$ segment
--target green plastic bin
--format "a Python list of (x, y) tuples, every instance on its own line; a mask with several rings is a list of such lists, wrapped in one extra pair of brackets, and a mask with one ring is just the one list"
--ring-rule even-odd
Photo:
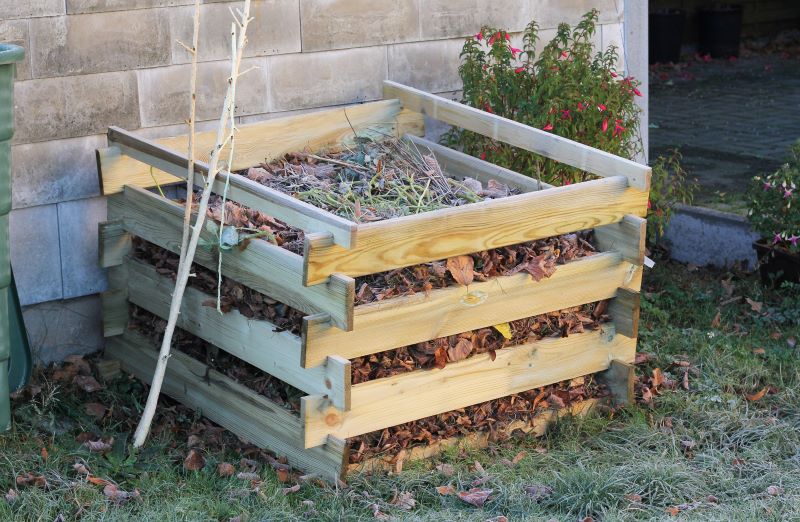
[(13, 99), (14, 89), (15, 63), (24, 58), (24, 48), (9, 44), (0, 44), (0, 431), (4, 431), (10, 427), (9, 372), (11, 351), (10, 308), (12, 297), (8, 232), (8, 215), (11, 210), (11, 188), (10, 151), (14, 128), (14, 106)]

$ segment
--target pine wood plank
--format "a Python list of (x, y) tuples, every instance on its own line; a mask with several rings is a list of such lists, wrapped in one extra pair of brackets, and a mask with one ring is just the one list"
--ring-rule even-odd
[(305, 447), (315, 447), (325, 443), (328, 435), (346, 438), (527, 390), (607, 369), (611, 361), (616, 359), (626, 362), (633, 362), (635, 355), (635, 341), (625, 336), (613, 334), (613, 324), (602, 331), (588, 332), (557, 339), (550, 339), (497, 351), (495, 361), (491, 360), (490, 354), (481, 354), (460, 362), (448, 364), (444, 369), (422, 370), (354, 385), (351, 396), (351, 410), (346, 412), (333, 408), (327, 400), (317, 395), (302, 398), (301, 415), (304, 427)]
[(638, 339), (638, 329), (640, 313), (640, 292), (629, 288), (619, 288), (614, 299), (611, 302), (609, 306), (609, 313), (614, 320), (618, 333), (634, 339)]
[(108, 282), (108, 288), (105, 292), (101, 293), (101, 300), (103, 333), (104, 337), (109, 337), (121, 335), (127, 328), (129, 316), (127, 285), (128, 272), (126, 266), (120, 264), (115, 266), (110, 267), (107, 272)]
[(100, 259), (100, 266), (106, 268), (118, 265), (122, 263), (124, 257), (130, 252), (131, 246), (131, 236), (125, 230), (123, 224), (119, 219), (114, 221), (107, 221), (99, 223), (98, 228), (99, 251)]
[[(336, 327), (344, 329), (352, 329), (354, 280), (346, 276), (333, 275), (328, 283), (309, 287), (302, 286), (302, 257), (264, 241), (251, 241), (245, 250), (233, 249), (223, 254), (223, 273), (241, 283), (299, 310), (312, 314), (322, 312), (328, 313)], [(124, 192), (108, 198), (108, 214), (110, 219), (122, 219), (127, 231), (172, 252), (179, 253), (183, 224), (183, 206), (137, 187), (125, 187)], [(218, 260), (216, 251), (198, 247), (194, 261), (216, 272)], [(216, 237), (207, 230), (200, 237), (210, 244), (216, 244)]]
[[(542, 437), (560, 419), (566, 417), (584, 417), (594, 410), (602, 401), (598, 399), (587, 399), (560, 409), (549, 409), (537, 414), (530, 422), (522, 421), (511, 422), (502, 433), (509, 435), (515, 432), (520, 432), (532, 437)], [(467, 449), (481, 449), (486, 448), (495, 440), (496, 432), (472, 432), (465, 436), (446, 438), (429, 445), (421, 445), (410, 448), (403, 462), (412, 462), (429, 459), (440, 456), (451, 447)], [(390, 471), (394, 469), (393, 459), (389, 457), (383, 457), (379, 455), (364, 462), (348, 465), (348, 474), (355, 473), (372, 473), (378, 471)]]
[[(339, 409), (348, 410), (351, 372), (349, 360), (335, 356), (314, 367), (304, 368), (300, 367), (301, 349), (301, 339), (289, 331), (279, 331), (278, 327), (266, 320), (250, 320), (234, 309), (222, 315), (213, 307), (203, 304), (214, 297), (191, 287), (186, 288), (177, 326), (203, 339), (242, 360), (274, 376), (307, 393), (326, 395)], [(127, 287), (128, 299), (133, 303), (163, 318), (168, 317), (175, 281), (158, 273), (153, 266), (127, 257), (124, 263), (128, 271)]]
[(305, 285), (314, 285), (325, 281), (332, 274), (339, 273), (354, 277), (450, 257), (597, 227), (618, 222), (628, 214), (645, 215), (648, 193), (627, 187), (627, 179), (618, 176), (476, 203), (377, 222), (358, 225), (355, 249), (346, 250), (337, 245), (311, 244), (307, 242), (304, 260)]
[(649, 191), (651, 169), (646, 166), (547, 132), (450, 100), (390, 81), (384, 81), (384, 98), (398, 98), (404, 107), (445, 122), (555, 160), (602, 177), (624, 176), (632, 187), (645, 192)]
[[(244, 439), (286, 457), (290, 465), (309, 473), (314, 473), (327, 480), (335, 480), (343, 475), (347, 461), (346, 447), (342, 444), (327, 444), (311, 449), (304, 449), (302, 443), (302, 427), (299, 418), (271, 401), (213, 370), (209, 370), (205, 365), (180, 352), (172, 352), (163, 386), (164, 392), (185, 405), (199, 410), (203, 415)], [(155, 348), (146, 338), (129, 330), (124, 335), (110, 340), (106, 349), (106, 356), (120, 361), (124, 370), (149, 384), (156, 364), (157, 354)]]
[(415, 145), (424, 153), (429, 150), (433, 153), (443, 170), (449, 176), (459, 179), (466, 177), (471, 177), (485, 183), (491, 180), (499, 181), (517, 189), (521, 192), (531, 192), (554, 187), (551, 185), (534, 179), (475, 157), (414, 135), (409, 135), (404, 138)]
[(646, 219), (635, 215), (626, 215), (621, 221), (607, 225), (595, 228), (594, 232), (596, 244), (600, 250), (605, 251), (615, 250), (621, 252), (626, 260), (641, 266), (644, 261), (646, 237)]
[[(421, 132), (423, 127), (422, 116), (402, 110), (398, 100), (385, 100), (362, 104), (333, 108), (310, 113), (276, 118), (266, 121), (238, 126), (233, 170), (244, 169), (279, 157), (287, 153), (308, 149), (315, 150), (352, 143), (354, 137), (353, 128), (361, 136), (378, 138), (387, 134), (397, 135), (399, 121), (402, 132)], [(155, 185), (149, 166), (129, 157), (120, 156), (113, 151), (101, 150), (98, 154), (103, 195), (119, 193), (124, 185), (150, 187)], [(207, 162), (215, 142), (215, 132), (196, 132), (196, 148), (199, 162)], [(177, 151), (187, 151), (188, 137), (183, 135), (155, 140), (161, 146)], [(179, 181), (175, 176), (157, 169), (152, 170), (159, 184), (167, 184)], [(228, 156), (224, 148), (222, 157)]]
[(635, 398), (634, 391), (635, 369), (634, 365), (624, 361), (615, 359), (611, 361), (608, 369), (598, 375), (598, 379), (606, 384), (610, 390), (612, 399), (615, 406), (626, 406), (632, 404)]
[[(211, 190), (217, 194), (226, 193), (225, 182), (227, 177), (229, 185), (227, 189), (227, 198), (256, 210), (264, 212), (295, 227), (308, 231), (324, 231), (331, 234), (335, 243), (349, 249), (353, 244), (356, 223), (347, 220), (281, 192), (268, 187), (242, 176), (220, 172)], [(116, 127), (110, 127), (108, 131), (108, 142), (119, 148), (124, 155), (135, 159), (185, 180), (188, 160), (185, 154), (176, 152), (157, 143)], [(208, 175), (208, 165), (203, 162), (196, 162), (195, 167), (197, 174), (196, 185), (201, 187), (204, 178)]]
[[(304, 321), (303, 352), (303, 364), (308, 368), (323, 363), (329, 354), (337, 354), (349, 359), (488, 326), (613, 297), (622, 288), (636, 281), (629, 277), (632, 264), (622, 260), (620, 253), (610, 252), (594, 255), (559, 266), (551, 277), (538, 282), (525, 273), (496, 278), (470, 285), (469, 292), (484, 292), (487, 297), (480, 305), (467, 306), (461, 301), (467, 293), (466, 287), (457, 286), (356, 306), (354, 313), (354, 329), (349, 332), (344, 332), (324, 321), (324, 317), (306, 317)], [(641, 267), (635, 267), (634, 271), (641, 272)]]

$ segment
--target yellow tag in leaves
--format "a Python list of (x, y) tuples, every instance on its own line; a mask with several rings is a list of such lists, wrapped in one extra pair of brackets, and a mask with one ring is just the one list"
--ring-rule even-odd
[(512, 334), (510, 324), (507, 322), (492, 326), (498, 331), (498, 332), (502, 334), (505, 339), (512, 339)]

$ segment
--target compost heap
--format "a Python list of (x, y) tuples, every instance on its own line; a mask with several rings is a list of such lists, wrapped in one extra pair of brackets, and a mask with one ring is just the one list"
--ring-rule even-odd
[[(445, 176), (433, 155), (405, 142), (389, 139), (378, 142), (360, 138), (354, 149), (320, 155), (305, 152), (289, 154), (275, 161), (237, 173), (358, 223), (381, 220), (511, 195), (514, 191), (502, 183), (490, 180), (484, 185), (475, 179), (456, 180)], [(537, 281), (551, 276), (561, 264), (596, 253), (585, 232), (558, 236), (388, 271), (356, 278), (355, 305), (462, 284), (466, 271), (477, 281), (524, 272)], [(486, 353), (548, 337), (559, 337), (599, 328), (607, 319), (607, 301), (603, 301), (508, 322), (508, 328), (483, 328), (352, 359), (352, 384), (434, 367)], [(488, 431), (502, 437), (503, 428), (518, 420), (530, 420), (538, 411), (607, 393), (590, 379), (578, 384), (566, 381), (349, 439), (351, 464), (378, 454), (395, 453), (413, 444), (426, 444), (477, 431)], [(206, 362), (209, 366), (293, 411), (299, 412), (300, 391), (246, 363), (215, 348), (186, 332), (175, 330), (174, 347)], [(212, 195), (207, 217), (235, 231), (235, 248), (246, 249), (253, 240), (264, 240), (302, 256), (304, 233), (264, 213)], [(305, 314), (223, 276), (219, 300), (224, 313), (236, 310), (247, 318), (268, 320), (279, 329), (299, 334)], [(137, 238), (134, 242), (134, 257), (153, 265), (159, 273), (175, 279), (179, 256)], [(131, 326), (159, 342), (167, 322), (133, 306)], [(194, 264), (188, 284), (210, 295), (206, 305), (216, 307), (217, 274)]]

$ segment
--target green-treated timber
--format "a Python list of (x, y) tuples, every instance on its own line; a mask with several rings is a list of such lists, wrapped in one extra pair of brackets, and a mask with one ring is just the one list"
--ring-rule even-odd
[[(302, 426), (298, 417), (275, 403), (237, 383), (231, 379), (182, 353), (173, 351), (167, 368), (162, 390), (168, 395), (188, 406), (197, 409), (201, 414), (224, 427), (242, 438), (287, 458), (290, 465), (306, 472), (316, 474), (322, 478), (333, 481), (343, 476), (348, 460), (347, 446), (344, 441), (331, 438), (324, 445), (308, 450), (303, 447)], [(106, 349), (106, 357), (120, 361), (123, 369), (150, 384), (157, 360), (157, 351), (150, 341), (135, 332), (127, 331), (124, 335), (110, 339)]]

